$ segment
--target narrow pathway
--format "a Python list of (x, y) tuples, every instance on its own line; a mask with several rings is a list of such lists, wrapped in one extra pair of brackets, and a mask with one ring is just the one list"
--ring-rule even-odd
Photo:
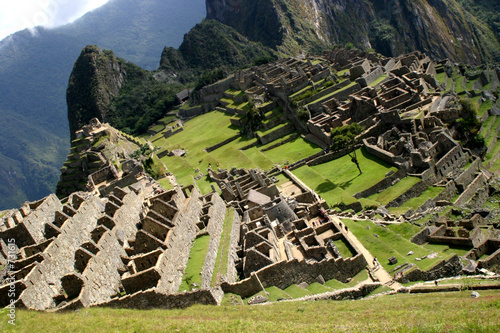
[(389, 286), (393, 290), (397, 291), (403, 287), (399, 283), (394, 281), (390, 274), (379, 264), (378, 267), (375, 267), (374, 262), (374, 258), (372, 255), (363, 245), (350, 230), (346, 232), (345, 228), (340, 227), (341, 220), (335, 216), (330, 216), (336, 225), (342, 233), (361, 253), (365, 258), (370, 268), (375, 274), (378, 280), (385, 285)]

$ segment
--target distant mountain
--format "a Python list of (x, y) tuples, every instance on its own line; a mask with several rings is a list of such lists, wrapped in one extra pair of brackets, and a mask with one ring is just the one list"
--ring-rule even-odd
[(21, 205), (25, 200), (36, 200), (54, 191), (60, 174), (59, 170), (69, 150), (70, 145), (66, 101), (66, 87), (75, 61), (83, 48), (89, 44), (95, 44), (103, 48), (112, 49), (116, 55), (147, 69), (154, 69), (158, 67), (163, 48), (167, 46), (178, 47), (189, 30), (206, 15), (205, 0), (112, 0), (102, 7), (87, 14), (75, 22), (55, 29), (38, 28), (34, 34), (27, 30), (16, 33), (0, 41), (0, 119), (4, 120), (0, 135), (0, 210)]
[(251, 40), (257, 41), (288, 54), (300, 51), (315, 51), (336, 44), (344, 45), (348, 43), (363, 49), (372, 48), (388, 57), (416, 50), (422, 51), (435, 58), (449, 58), (457, 62), (475, 64), (491, 61), (500, 61), (500, 2), (496, 0), (475, 1), (469, 0), (318, 0), (311, 1), (294, 0), (207, 0), (207, 18), (217, 20), (232, 27)]

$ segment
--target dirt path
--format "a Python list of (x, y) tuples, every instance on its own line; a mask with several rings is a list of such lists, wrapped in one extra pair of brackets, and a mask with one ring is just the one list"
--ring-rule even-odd
[(340, 227), (341, 220), (335, 216), (331, 216), (333, 221), (341, 231), (344, 236), (357, 248), (365, 258), (370, 268), (374, 273), (379, 281), (384, 284), (388, 286), (392, 289), (396, 291), (403, 288), (399, 283), (394, 281), (391, 275), (379, 264), (378, 267), (375, 267), (374, 262), (374, 258), (372, 255), (363, 245), (350, 230), (346, 231), (343, 223), (343, 228)]

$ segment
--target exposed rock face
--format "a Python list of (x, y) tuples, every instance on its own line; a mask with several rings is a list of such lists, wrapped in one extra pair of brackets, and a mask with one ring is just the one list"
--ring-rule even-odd
[(284, 36), (284, 27), (281, 21), (280, 13), (273, 0), (221, 0), (219, 1), (207, 0), (207, 19), (214, 19), (233, 27), (251, 40), (256, 40), (260, 41), (267, 46), (274, 47), (282, 43)]
[(102, 121), (107, 110), (114, 96), (118, 95), (119, 92), (126, 79), (126, 73), (121, 64), (111, 51), (101, 51), (97, 46), (89, 45), (84, 48), (81, 53), (74, 66), (69, 82), (67, 93), (68, 115), (72, 139), (75, 139), (74, 134), (79, 128), (88, 123), (93, 118), (97, 118)]
[(423, 51), (435, 58), (447, 57), (461, 62), (478, 63), (494, 59), (500, 59), (499, 42), (489, 27), (463, 8), (459, 3), (451, 1), (369, 0), (371, 1), (319, 0), (300, 1), (296, 0), (207, 0), (207, 18), (218, 20), (231, 26), (250, 39), (260, 41), (264, 44), (285, 51), (297, 51), (303, 49), (312, 49), (333, 44), (353, 42), (357, 46), (363, 48), (374, 48), (385, 55), (392, 56), (415, 50)]

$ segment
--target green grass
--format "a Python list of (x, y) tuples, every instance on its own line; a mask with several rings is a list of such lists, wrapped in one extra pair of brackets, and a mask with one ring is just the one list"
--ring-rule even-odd
[(148, 130), (150, 130), (156, 133), (163, 131), (163, 130), (167, 127), (163, 124), (160, 123), (155, 125)]
[(369, 277), (368, 273), (366, 269), (362, 269), (356, 276), (355, 275), (352, 279), (347, 285), (349, 287), (353, 287), (362, 282), (368, 279)]
[[(396, 266), (388, 264), (388, 258), (395, 255), (398, 260), (398, 265), (406, 262), (414, 264), (423, 270), (427, 270), (442, 260), (447, 258), (451, 255), (442, 255), (435, 259), (425, 259), (421, 261), (416, 261), (415, 258), (430, 254), (432, 251), (422, 246), (412, 243), (407, 239), (394, 233), (389, 229), (376, 225), (369, 221), (359, 221), (355, 222), (347, 219), (343, 221), (371, 254), (378, 259), (382, 266), (388, 271), (392, 270)], [(415, 255), (407, 256), (408, 251), (413, 251)], [(380, 237), (374, 237), (375, 233)], [(365, 227), (369, 227), (368, 231)]]
[(356, 165), (352, 163), (348, 155), (332, 161), (311, 167), (305, 166), (292, 171), (309, 186), (323, 197), (330, 205), (334, 205), (343, 202), (347, 204), (357, 201), (351, 196), (374, 185), (383, 179), (390, 170), (396, 171), (396, 168), (391, 166), (369, 154), (363, 149), (359, 149), (356, 154), (363, 173), (360, 175)]
[(405, 223), (397, 224), (392, 224), (387, 226), (389, 230), (390, 230), (396, 234), (408, 240), (410, 240), (412, 236), (422, 230), (421, 229), (421, 228), (417, 226), (410, 223), (404, 222)]
[[(228, 144), (208, 153), (202, 149), (216, 144), (239, 133), (236, 127), (230, 124), (230, 116), (220, 112), (209, 112), (209, 113), (196, 117), (184, 124), (184, 130), (166, 139), (160, 133), (154, 143), (158, 148), (171, 150), (182, 148), (187, 152), (184, 157), (166, 156), (161, 159), (167, 167), (176, 177), (179, 183), (183, 185), (193, 184), (193, 178), (199, 174), (196, 169), (205, 174), (210, 165), (213, 169), (222, 168), (229, 169), (233, 167), (240, 168), (254, 168), (258, 167), (264, 170), (269, 169), (276, 163), (293, 162), (321, 151), (319, 147), (307, 142), (303, 138), (299, 137), (286, 144), (262, 153), (259, 146), (243, 151), (238, 149), (256, 142), (255, 138), (250, 139), (241, 137)], [(209, 192), (212, 184), (206, 176), (196, 182), (203, 194)], [(269, 144), (274, 144), (276, 141)]]
[(485, 112), (491, 109), (492, 105), (492, 101), (490, 100), (486, 100), (486, 101), (482, 103), (480, 107), (478, 109), (478, 114), (479, 116), (483, 116)]
[(356, 154), (361, 169), (363, 173), (360, 175), (355, 164), (351, 162), (351, 158), (347, 155), (339, 159), (312, 167), (312, 169), (329, 179), (338, 186), (347, 191), (348, 193), (355, 194), (365, 189), (374, 185), (386, 177), (384, 176), (390, 171), (397, 171), (397, 169), (371, 155), (364, 149), (357, 149)]
[(330, 98), (334, 95), (340, 92), (348, 89), (357, 84), (356, 82), (351, 82), (350, 84), (329, 94), (313, 101), (306, 105), (308, 105), (318, 103), (322, 101), (325, 101)]
[(89, 332), (281, 332), (422, 332), (498, 332), (500, 328), (498, 317), (500, 313), (500, 295), (498, 291), (480, 291), (481, 297), (472, 300), (468, 291), (454, 293), (406, 294), (379, 297), (371, 300), (351, 301), (280, 302), (262, 306), (195, 306), (182, 310), (142, 310), (94, 308), (58, 313), (49, 313), (21, 310), (16, 310), (16, 326), (9, 325), (6, 318), (0, 322), (0, 330), (4, 332)]
[(487, 133), (494, 121), (496, 117), (497, 116), (489, 116), (485, 122), (483, 124), (480, 133), (481, 135), (486, 136)]
[(405, 202), (404, 205), (407, 207), (411, 207), (415, 209), (419, 208), (422, 205), (427, 201), (434, 198), (441, 193), (444, 189), (444, 187), (431, 186), (426, 190), (418, 197), (413, 198)]
[(269, 301), (274, 302), (281, 298), (288, 299), (292, 297), (286, 292), (274, 286), (272, 287), (265, 288), (265, 290), (268, 294), (264, 295), (268, 298)]
[(442, 73), (438, 73), (436, 76), (436, 79), (440, 82), (446, 84), (448, 77), (447, 79), (447, 75), (446, 72), (443, 71)]
[(441, 255), (450, 256), (454, 254), (456, 254), (459, 256), (463, 256), (468, 253), (471, 249), (472, 248), (461, 248), (457, 247), (449, 246), (445, 244), (425, 244), (422, 246), (432, 252), (437, 252)]
[(457, 78), (455, 82), (455, 92), (458, 94), (463, 94), (465, 91), (462, 85), (464, 78), (465, 77), (461, 76)]
[(171, 183), (168, 179), (169, 178), (164, 178), (159, 180), (160, 185), (167, 190), (173, 189), (173, 187)]
[(271, 169), (274, 163), (261, 152), (260, 151), (257, 147), (253, 147), (242, 152), (245, 156), (257, 166), (264, 170), (268, 170)]
[(267, 130), (265, 129), (261, 129), (256, 132), (260, 137), (262, 137), (273, 132), (282, 128), (290, 124), (288, 121), (287, 121), (275, 127), (271, 128)]
[(474, 82), (477, 80), (473, 80), (471, 81), (467, 81), (466, 86), (466, 90), (470, 92), (471, 90), (472, 92), (473, 88)]
[(306, 288), (306, 289), (312, 293), (313, 294), (319, 294), (333, 291), (333, 289), (319, 283), (315, 282), (311, 284)]
[(333, 241), (340, 253), (343, 258), (349, 258), (354, 256), (355, 254), (355, 252), (347, 241), (343, 238), (339, 239), (341, 240)]
[(311, 292), (306, 289), (304, 289), (294, 284), (284, 289), (285, 292), (295, 299), (297, 298), (301, 298), (312, 294)]
[(379, 193), (377, 193), (367, 198), (376, 201), (383, 205), (385, 205), (397, 198), (408, 190), (413, 186), (421, 180), (416, 177), (409, 176), (402, 179), (397, 183), (395, 185), (388, 188)]
[(230, 236), (232, 228), (234, 215), (234, 210), (231, 206), (226, 210), (226, 214), (224, 219), (223, 230), (216, 260), (212, 277), (212, 281), (211, 285), (215, 286), (218, 281), (219, 283), (219, 276), (227, 274), (227, 270), (228, 256), (230, 241)]
[(310, 167), (304, 166), (293, 171), (293, 173), (303, 181), (326, 201), (329, 205), (334, 206), (340, 203), (351, 204), (357, 201), (352, 195), (345, 191), (341, 188), (337, 186), (331, 181), (327, 179), (314, 170)]
[(179, 292), (186, 290), (191, 290), (191, 283), (196, 283), (200, 286), (202, 281), (201, 274), (202, 270), (208, 250), (208, 247), (210, 239), (210, 235), (205, 235), (195, 239), (193, 246), (191, 248), (188, 263), (183, 275), (182, 282), (179, 288)]
[(321, 148), (305, 140), (301, 137), (297, 137), (297, 138), (285, 144), (267, 151), (263, 152), (266, 157), (274, 163), (278, 163), (282, 164), (287, 161), (291, 163), (302, 159), (317, 153), (321, 151)]

